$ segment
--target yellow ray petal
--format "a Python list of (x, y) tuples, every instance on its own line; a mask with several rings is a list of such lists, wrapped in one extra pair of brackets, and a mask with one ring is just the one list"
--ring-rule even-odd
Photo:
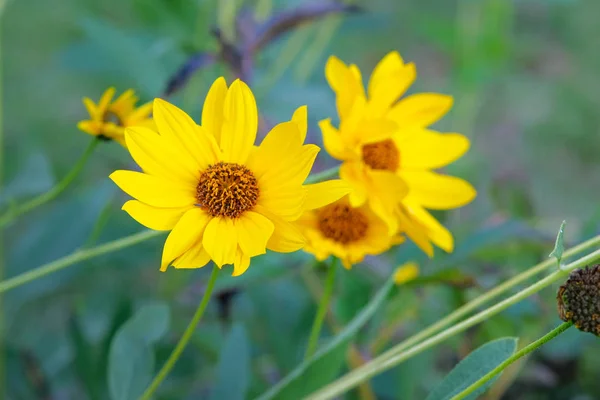
[(183, 111), (177, 107), (161, 99), (154, 99), (153, 117), (160, 135), (171, 142), (173, 146), (177, 148), (179, 157), (186, 157), (195, 162), (200, 170), (217, 161), (218, 157), (218, 152), (216, 143), (213, 137), (209, 135), (200, 127)]
[(418, 205), (407, 202), (406, 205), (408, 210), (414, 217), (418, 221), (427, 228), (427, 235), (432, 242), (450, 254), (454, 248), (454, 240), (452, 235), (446, 227), (445, 227), (427, 211)]
[(298, 218), (304, 210), (304, 206), (307, 193), (305, 188), (300, 185), (290, 185), (286, 186), (281, 186), (268, 191), (261, 188), (261, 192), (257, 204), (269, 210), (288, 221), (292, 221)]
[(258, 124), (258, 119), (257, 108), (254, 96), (248, 86), (243, 82), (238, 79), (230, 87), (225, 98), (224, 111), (224, 118), (221, 135), (220, 146), (223, 153), (223, 160), (240, 164), (245, 164), (255, 142)]
[(211, 218), (206, 212), (199, 208), (195, 207), (186, 212), (183, 216), (177, 223), (167, 238), (163, 250), (161, 265), (161, 271), (165, 271), (171, 262), (180, 256), (194, 245), (201, 242), (203, 235)]
[(239, 247), (236, 252), (234, 263), (234, 270), (231, 276), (239, 276), (243, 274), (248, 268), (250, 264), (250, 257), (245, 254)]
[(149, 205), (157, 207), (172, 208), (192, 206), (195, 202), (196, 189), (192, 186), (189, 187), (157, 177), (138, 172), (122, 170), (119, 170), (112, 173), (110, 177), (123, 191), (136, 199), (141, 201)]
[(352, 189), (349, 195), (350, 204), (354, 207), (360, 206), (366, 202), (368, 193), (367, 180), (365, 173), (365, 167), (359, 162), (346, 162), (341, 165), (339, 174), (343, 181), (348, 182)]
[(319, 126), (321, 130), (323, 138), (323, 143), (326, 150), (331, 156), (339, 160), (347, 160), (353, 158), (353, 154), (350, 150), (346, 148), (345, 144), (339, 132), (336, 128), (332, 126), (330, 119), (326, 119), (319, 122)]
[(410, 190), (406, 199), (427, 208), (434, 209), (450, 209), (460, 207), (465, 205), (472, 201), (476, 196), (476, 192), (472, 185), (466, 181), (456, 177), (444, 175), (429, 171), (400, 171), (400, 175), (406, 182)]
[(416, 69), (413, 63), (405, 64), (398, 52), (394, 51), (386, 55), (376, 66), (371, 76), (368, 87), (369, 101), (369, 113), (373, 116), (378, 117), (383, 115), (393, 103), (397, 101), (406, 91), (414, 81), (416, 77)]
[(220, 143), (221, 137), (221, 133), (223, 122), (223, 115), (225, 99), (228, 90), (226, 82), (223, 77), (218, 77), (210, 88), (208, 92), (203, 106), (202, 115), (202, 125), (207, 131), (207, 132), (215, 137), (217, 143)]
[(320, 150), (318, 146), (310, 144), (302, 146), (298, 151), (280, 156), (281, 162), (274, 166), (260, 177), (259, 184), (267, 190), (272, 190), (283, 186), (300, 185), (304, 182), (310, 173), (316, 157)]
[(148, 102), (138, 107), (127, 116), (126, 121), (127, 126), (132, 126), (130, 125), (135, 124), (139, 121), (142, 121), (146, 119), (150, 119), (150, 116), (152, 112), (153, 106), (153, 102)]
[(372, 119), (374, 120), (362, 121), (358, 124), (358, 128), (356, 129), (357, 137), (355, 141), (358, 143), (365, 144), (379, 142), (391, 138), (398, 130), (398, 126), (396, 122), (388, 119)]
[(83, 99), (83, 103), (90, 116), (92, 120), (97, 120), (101, 119), (101, 115), (98, 112), (96, 105), (90, 98), (84, 97)]
[(305, 186), (307, 190), (307, 197), (304, 205), (304, 209), (309, 210), (320, 208), (332, 203), (336, 201), (351, 192), (351, 186), (345, 181), (341, 180), (330, 180)]
[(125, 138), (128, 149), (132, 157), (141, 168), (147, 173), (151, 175), (162, 177), (169, 180), (180, 181), (184, 184), (191, 185), (197, 184), (199, 175), (198, 166), (195, 162), (190, 162), (190, 158), (178, 156), (177, 148), (173, 147), (171, 142), (166, 140), (150, 129), (138, 126), (126, 129)]
[(308, 125), (307, 117), (308, 119), (307, 110), (307, 106), (305, 105), (297, 108), (293, 114), (292, 118), (292, 122), (295, 122), (298, 126), (299, 131), (301, 135), (301, 143), (304, 143), (306, 137), (307, 131), (307, 123)]
[(191, 207), (171, 208), (161, 208), (153, 207), (136, 200), (129, 200), (123, 205), (122, 209), (125, 211), (134, 219), (139, 223), (150, 229), (162, 231), (171, 230), (183, 215)]
[(89, 134), (94, 136), (99, 135), (99, 126), (97, 122), (89, 120), (84, 120), (86, 121), (82, 121), (78, 122), (77, 127), (82, 131)]
[(400, 151), (401, 168), (405, 170), (410, 169), (436, 169), (447, 165), (458, 159), (469, 149), (470, 145), (469, 139), (463, 135), (456, 133), (451, 133), (441, 134), (433, 131), (425, 130), (421, 130), (396, 141), (398, 147)]
[(390, 109), (387, 116), (397, 122), (400, 127), (411, 127), (415, 126), (422, 127), (426, 127), (434, 123), (440, 119), (449, 111), (453, 104), (453, 100), (451, 96), (432, 93), (421, 93), (411, 95), (403, 99)]
[(103, 113), (107, 110), (110, 103), (115, 94), (116, 90), (114, 87), (110, 87), (104, 92), (99, 101), (97, 107), (97, 109), (99, 113)]
[(325, 72), (326, 78), (332, 89), (336, 94), (336, 105), (340, 119), (343, 120), (347, 117), (352, 114), (352, 109), (357, 97), (365, 101), (365, 95), (360, 70), (354, 65), (347, 66), (335, 56), (331, 56), (326, 63)]
[(433, 257), (433, 247), (427, 236), (427, 230), (422, 226), (415, 222), (404, 210), (400, 210), (397, 214), (400, 232), (404, 233), (424, 252), (430, 257)]
[(294, 223), (289, 222), (271, 212), (263, 207), (256, 205), (255, 211), (268, 218), (274, 225), (274, 230), (267, 243), (267, 248), (272, 251), (284, 253), (294, 252), (303, 248), (305, 244), (305, 239), (301, 232)]
[(252, 257), (266, 253), (266, 245), (268, 240), (272, 234), (274, 229), (274, 224), (267, 218), (260, 214), (255, 212), (247, 211), (237, 219), (234, 222), (236, 229), (239, 247), (247, 257)]
[(180, 269), (194, 269), (203, 267), (209, 263), (210, 257), (206, 251), (202, 246), (201, 243), (195, 243), (192, 247), (179, 257), (172, 263), (175, 268)]
[(226, 264), (233, 264), (238, 246), (237, 232), (232, 219), (228, 218), (216, 217), (210, 221), (205, 230), (202, 243), (211, 258), (219, 268)]

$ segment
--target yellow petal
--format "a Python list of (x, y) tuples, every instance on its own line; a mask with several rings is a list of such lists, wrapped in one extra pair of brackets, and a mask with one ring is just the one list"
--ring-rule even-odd
[(96, 105), (90, 98), (84, 97), (83, 99), (83, 103), (86, 108), (86, 109), (90, 116), (93, 120), (101, 119), (101, 115), (98, 112)]
[(445, 227), (427, 211), (418, 205), (407, 202), (406, 206), (408, 210), (414, 217), (418, 221), (427, 228), (427, 235), (432, 242), (439, 247), (449, 253), (453, 252), (454, 246), (454, 240), (452, 235), (446, 227)]
[(204, 169), (209, 165), (215, 163), (218, 158), (218, 150), (214, 138), (208, 134), (200, 127), (183, 111), (177, 107), (161, 99), (154, 99), (153, 117), (160, 135), (170, 142), (177, 150), (180, 157), (188, 158), (187, 163), (195, 162), (199, 170)]
[(191, 206), (195, 203), (195, 187), (191, 186), (189, 187), (157, 177), (138, 172), (122, 170), (119, 170), (112, 173), (110, 177), (123, 191), (138, 200), (155, 207), (173, 208)]
[(456, 133), (451, 133), (441, 134), (433, 131), (425, 130), (417, 132), (397, 141), (397, 145), (400, 151), (401, 169), (436, 169), (447, 165), (458, 159), (469, 149), (470, 145), (469, 139), (463, 135)]
[(248, 86), (243, 82), (238, 79), (230, 87), (225, 98), (224, 109), (224, 118), (221, 135), (220, 146), (223, 153), (223, 160), (229, 162), (234, 162), (240, 164), (245, 164), (255, 142), (258, 125), (258, 119), (257, 108), (254, 96)]
[(407, 199), (426, 208), (439, 210), (457, 208), (465, 205), (472, 201), (476, 196), (476, 192), (472, 185), (462, 179), (456, 177), (444, 175), (429, 171), (400, 171), (400, 175), (406, 182), (410, 190)]
[(351, 187), (346, 181), (340, 180), (331, 180), (309, 185), (305, 185), (307, 192), (306, 200), (304, 206), (305, 211), (323, 207), (336, 201), (346, 195), (351, 191)]
[(225, 79), (222, 77), (218, 77), (210, 88), (208, 92), (203, 106), (202, 115), (202, 125), (207, 131), (207, 132), (215, 137), (217, 143), (220, 143), (221, 133), (223, 122), (223, 115), (225, 99), (227, 92), (227, 85)]
[(239, 276), (243, 274), (248, 268), (250, 264), (250, 257), (245, 254), (244, 253), (239, 247), (236, 253), (234, 263), (234, 270), (232, 274), (232, 276)]
[(399, 210), (397, 214), (400, 232), (404, 233), (423, 251), (430, 257), (433, 257), (433, 247), (427, 236), (427, 230), (415, 221), (407, 214), (405, 210)]
[(339, 174), (343, 181), (348, 182), (352, 189), (349, 195), (350, 204), (354, 207), (360, 206), (366, 202), (368, 195), (368, 188), (366, 175), (364, 166), (359, 162), (346, 162), (341, 165)]
[(394, 121), (387, 119), (372, 119), (374, 120), (362, 121), (358, 124), (357, 132), (360, 136), (355, 140), (361, 144), (365, 144), (379, 142), (391, 138), (398, 130), (398, 126)]
[(95, 136), (100, 134), (99, 129), (99, 125), (96, 121), (87, 120), (78, 122), (77, 127), (82, 131), (91, 135)]
[(403, 99), (390, 109), (387, 116), (397, 122), (400, 127), (411, 127), (415, 126), (422, 127), (426, 127), (434, 123), (440, 119), (449, 111), (453, 104), (453, 100), (451, 96), (432, 93), (421, 93), (411, 95)]
[(249, 257), (253, 257), (262, 254), (266, 253), (266, 245), (268, 240), (272, 234), (274, 229), (274, 224), (268, 219), (260, 214), (255, 212), (248, 211), (235, 220), (235, 224), (239, 246), (245, 255)]
[(326, 119), (319, 122), (319, 126), (321, 130), (323, 138), (323, 143), (326, 150), (331, 156), (339, 160), (346, 160), (352, 158), (352, 154), (345, 146), (345, 144), (336, 128), (332, 126), (330, 119)]
[(129, 89), (124, 92), (110, 105), (109, 109), (114, 112), (119, 113), (129, 113), (134, 110), (134, 106), (138, 99), (135, 95), (135, 92), (131, 89)]
[(256, 206), (255, 211), (268, 218), (274, 225), (274, 230), (267, 243), (267, 247), (268, 249), (276, 252), (285, 253), (293, 252), (302, 249), (305, 245), (305, 239), (301, 232), (294, 223), (289, 222), (271, 212), (263, 207)]
[(194, 245), (201, 242), (203, 235), (211, 218), (207, 213), (198, 207), (194, 207), (186, 212), (183, 216), (177, 223), (167, 238), (163, 250), (161, 265), (161, 271), (165, 270), (171, 262), (180, 256)]
[(146, 173), (167, 179), (177, 181), (191, 185), (197, 184), (199, 172), (198, 167), (195, 162), (190, 162), (188, 158), (179, 156), (176, 148), (172, 146), (171, 142), (166, 140), (150, 129), (142, 127), (132, 127), (126, 129), (125, 138), (128, 150), (135, 161)]
[(226, 264), (233, 264), (235, 259), (238, 243), (237, 232), (233, 220), (229, 218), (215, 217), (210, 221), (205, 230), (202, 243), (211, 258), (219, 268)]
[(371, 116), (376, 117), (383, 116), (388, 110), (406, 91), (414, 81), (416, 77), (416, 69), (413, 63), (404, 64), (398, 52), (391, 52), (378, 63), (371, 77), (368, 88), (369, 98), (369, 112)]
[(300, 185), (289, 185), (275, 188), (272, 190), (267, 191), (262, 189), (258, 200), (258, 204), (281, 217), (287, 221), (292, 221), (298, 218), (303, 213), (306, 196), (306, 189)]
[(202, 246), (201, 243), (197, 243), (180, 256), (172, 263), (175, 268), (180, 269), (194, 269), (203, 267), (207, 265), (210, 261), (210, 257), (206, 251)]
[(360, 71), (355, 65), (347, 66), (335, 56), (331, 56), (326, 63), (325, 72), (326, 78), (332, 89), (336, 94), (336, 102), (339, 118), (343, 120), (351, 114), (352, 108), (357, 98), (361, 98), (364, 102), (366, 99)]
[(263, 184), (266, 190), (272, 190), (281, 186), (300, 185), (304, 182), (310, 173), (316, 157), (320, 150), (318, 146), (310, 144), (301, 147), (297, 152), (280, 155), (282, 162), (273, 167), (260, 177), (259, 183), (262, 188)]
[(304, 106), (298, 107), (293, 114), (292, 121), (298, 125), (298, 128), (301, 135), (301, 142), (303, 144), (306, 137), (308, 120), (307, 122), (308, 115), (307, 117), (307, 107), (305, 104)]
[(189, 207), (173, 208), (163, 208), (153, 207), (136, 200), (129, 200), (123, 205), (122, 209), (128, 213), (135, 220), (146, 227), (151, 229), (160, 231), (173, 229), (176, 224), (186, 211), (189, 210)]
[(153, 102), (149, 102), (140, 106), (130, 113), (127, 118), (127, 126), (136, 125), (138, 124), (138, 121), (143, 121), (149, 119), (151, 120), (150, 115), (152, 114), (153, 106)]
[(417, 263), (413, 262), (408, 262), (398, 267), (394, 273), (394, 282), (399, 285), (406, 283), (413, 280), (418, 277), (419, 273), (419, 268)]
[(99, 113), (103, 114), (107, 110), (110, 103), (116, 91), (114, 87), (109, 87), (103, 94), (100, 99), (98, 103), (97, 109)]

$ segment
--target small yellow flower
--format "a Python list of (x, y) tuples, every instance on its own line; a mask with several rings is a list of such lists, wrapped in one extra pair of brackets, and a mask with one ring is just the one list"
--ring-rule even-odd
[(177, 268), (200, 268), (212, 260), (220, 267), (226, 264), (234, 264), (234, 276), (244, 273), (250, 264), (250, 258), (265, 253), (267, 249), (278, 252), (291, 252), (301, 249), (305, 243), (304, 237), (293, 223), (308, 209), (323, 207), (350, 192), (348, 186), (340, 180), (328, 181), (313, 185), (303, 185), (311, 169), (319, 148), (313, 144), (304, 145), (307, 126), (307, 107), (300, 107), (289, 122), (280, 123), (271, 130), (259, 146), (254, 146), (257, 132), (258, 114), (254, 96), (246, 84), (237, 80), (228, 88), (224, 79), (218, 78), (207, 93), (202, 113), (202, 126), (197, 125), (185, 112), (161, 99), (154, 100), (153, 114), (158, 132), (142, 127), (127, 128), (125, 134), (127, 148), (143, 172), (117, 171), (109, 176), (124, 191), (136, 199), (126, 202), (123, 209), (142, 225), (155, 230), (171, 230), (163, 249), (161, 272), (171, 265)]
[(452, 98), (446, 95), (430, 93), (414, 94), (400, 98), (416, 78), (415, 66), (411, 63), (405, 64), (398, 52), (391, 52), (379, 62), (370, 78), (366, 93), (360, 71), (355, 65), (348, 66), (334, 56), (328, 60), (325, 71), (327, 79), (336, 96), (336, 101), (340, 122), (339, 128), (335, 128), (328, 119), (320, 122), (325, 148), (334, 157), (343, 161), (339, 176), (350, 183), (353, 189), (350, 195), (351, 206), (359, 206), (368, 203), (375, 213), (386, 222), (391, 234), (399, 230), (405, 233), (422, 249), (431, 256), (433, 252), (432, 242), (446, 251), (453, 251), (453, 236), (426, 209), (446, 210), (462, 206), (472, 201), (476, 194), (474, 188), (464, 180), (432, 171), (447, 165), (463, 155), (469, 149), (469, 141), (465, 136), (455, 133), (442, 134), (427, 128), (448, 112), (452, 104)]
[(365, 205), (354, 209), (349, 202), (348, 196), (324, 207), (306, 212), (298, 221), (298, 225), (308, 241), (304, 250), (312, 254), (320, 261), (325, 260), (331, 255), (339, 258), (348, 270), (354, 264), (362, 261), (366, 255), (376, 255), (384, 252), (394, 245), (402, 242), (404, 238), (389, 235), (386, 224), (371, 211), (369, 207)]
[(111, 87), (104, 92), (97, 105), (87, 97), (82, 100), (90, 116), (90, 120), (83, 120), (78, 123), (78, 128), (88, 134), (106, 139), (112, 139), (125, 146), (124, 132), (125, 128), (133, 126), (139, 126), (154, 127), (151, 116), (152, 108), (152, 103), (147, 103), (136, 108), (135, 106), (138, 100), (133, 90), (129, 89), (119, 96), (116, 100), (112, 101), (115, 94), (115, 88)]
[(394, 281), (397, 285), (401, 285), (417, 278), (419, 274), (419, 268), (417, 263), (413, 262), (408, 262), (398, 267), (394, 273)]

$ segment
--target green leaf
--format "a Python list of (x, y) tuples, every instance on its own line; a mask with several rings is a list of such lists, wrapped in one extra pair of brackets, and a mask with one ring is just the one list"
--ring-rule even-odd
[[(426, 400), (448, 400), (468, 387), (500, 364), (514, 353), (517, 347), (518, 338), (507, 337), (488, 342), (474, 351), (461, 361), (428, 396)], [(500, 375), (498, 375), (466, 398), (467, 399), (475, 399), (487, 389)]]
[(250, 371), (250, 345), (245, 329), (242, 325), (238, 324), (233, 326), (226, 340), (220, 355), (219, 363), (217, 369), (217, 379), (210, 398), (212, 400), (224, 399), (233, 400), (244, 400), (250, 383), (251, 374)]
[(362, 310), (342, 331), (310, 358), (303, 362), (277, 384), (261, 396), (258, 400), (277, 399), (294, 399), (301, 398), (319, 388), (324, 384), (330, 381), (332, 377), (323, 376), (323, 367), (335, 361), (342, 362), (348, 345), (359, 329), (363, 327), (366, 323), (386, 300), (394, 284), (391, 277)]
[(564, 250), (564, 239), (563, 239), (565, 224), (566, 226), (566, 221), (563, 221), (558, 232), (556, 239), (555, 246), (553, 250), (549, 255), (549, 257), (555, 257), (559, 266), (560, 266), (561, 261)]
[(108, 377), (108, 383), (111, 400), (128, 400), (138, 398), (149, 383), (153, 375), (155, 359), (152, 345), (160, 339), (168, 330), (170, 319), (170, 313), (167, 304), (155, 303), (143, 307), (118, 330), (111, 344), (109, 352)]

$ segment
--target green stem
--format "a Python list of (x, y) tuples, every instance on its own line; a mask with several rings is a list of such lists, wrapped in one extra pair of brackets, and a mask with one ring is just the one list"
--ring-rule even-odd
[[(536, 265), (516, 276), (495, 287), (454, 311), (450, 314), (427, 328), (408, 338), (381, 355), (380, 358), (386, 358), (398, 353), (404, 351), (448, 326), (479, 307), (511, 289), (517, 285), (527, 280), (549, 268), (556, 266), (556, 260), (551, 258)], [(563, 257), (566, 258), (571, 257), (591, 248), (600, 245), (600, 234), (564, 252)]]
[[(0, 0), (0, 193), (3, 189), (4, 159), (4, 144), (3, 95), (3, 64), (4, 60), (2, 52), (4, 21), (3, 16), (6, 0)], [(5, 334), (4, 303), (2, 294), (0, 292), (0, 398), (5, 398), (7, 395), (6, 390), (7, 384), (5, 344), (4, 338)], [(4, 247), (4, 239), (2, 229), (0, 229), (0, 282), (4, 279), (5, 270)]]
[(375, 375), (393, 367), (408, 359), (469, 328), (485, 320), (557, 281), (565, 277), (572, 270), (586, 266), (600, 258), (600, 250), (597, 250), (567, 265), (560, 270), (556, 271), (512, 296), (456, 324), (403, 352), (398, 352), (395, 346), (389, 351), (392, 355), (382, 354), (356, 370), (350, 372), (311, 395), (308, 399), (313, 400), (319, 400), (330, 399), (343, 393)]
[(461, 400), (471, 394), (493, 378), (514, 362), (533, 351), (547, 342), (553, 339), (565, 331), (572, 326), (572, 322), (565, 322), (560, 325), (536, 341), (531, 343), (514, 354), (470, 386), (455, 396), (450, 400)]
[(213, 290), (219, 270), (219, 268), (215, 265), (212, 272), (200, 303), (193, 317), (179, 341), (166, 362), (145, 391), (140, 398), (140, 400), (146, 400), (150, 399), (156, 390), (172, 369), (182, 353), (192, 336), (205, 311)]
[(0, 218), (0, 228), (6, 225), (15, 219), (15, 218), (32, 210), (55, 198), (68, 187), (73, 180), (77, 177), (87, 162), (93, 151), (99, 142), (99, 139), (94, 138), (90, 143), (79, 160), (64, 178), (55, 186), (50, 190), (20, 205), (5, 212)]
[(306, 179), (305, 184), (308, 184), (317, 183), (334, 177), (338, 174), (340, 166), (335, 166), (337, 167), (329, 168), (329, 169), (312, 174)]
[(325, 286), (314, 321), (313, 322), (305, 355), (304, 359), (306, 360), (312, 356), (316, 350), (323, 322), (327, 312), (333, 290), (337, 266), (337, 258), (334, 257), (329, 265), (327, 278)]
[(69, 255), (4, 281), (0, 282), (0, 294), (50, 274), (61, 270), (76, 263), (95, 257), (131, 246), (151, 238), (164, 234), (162, 231), (154, 231), (147, 230), (119, 239), (91, 248), (83, 250), (78, 250)]

